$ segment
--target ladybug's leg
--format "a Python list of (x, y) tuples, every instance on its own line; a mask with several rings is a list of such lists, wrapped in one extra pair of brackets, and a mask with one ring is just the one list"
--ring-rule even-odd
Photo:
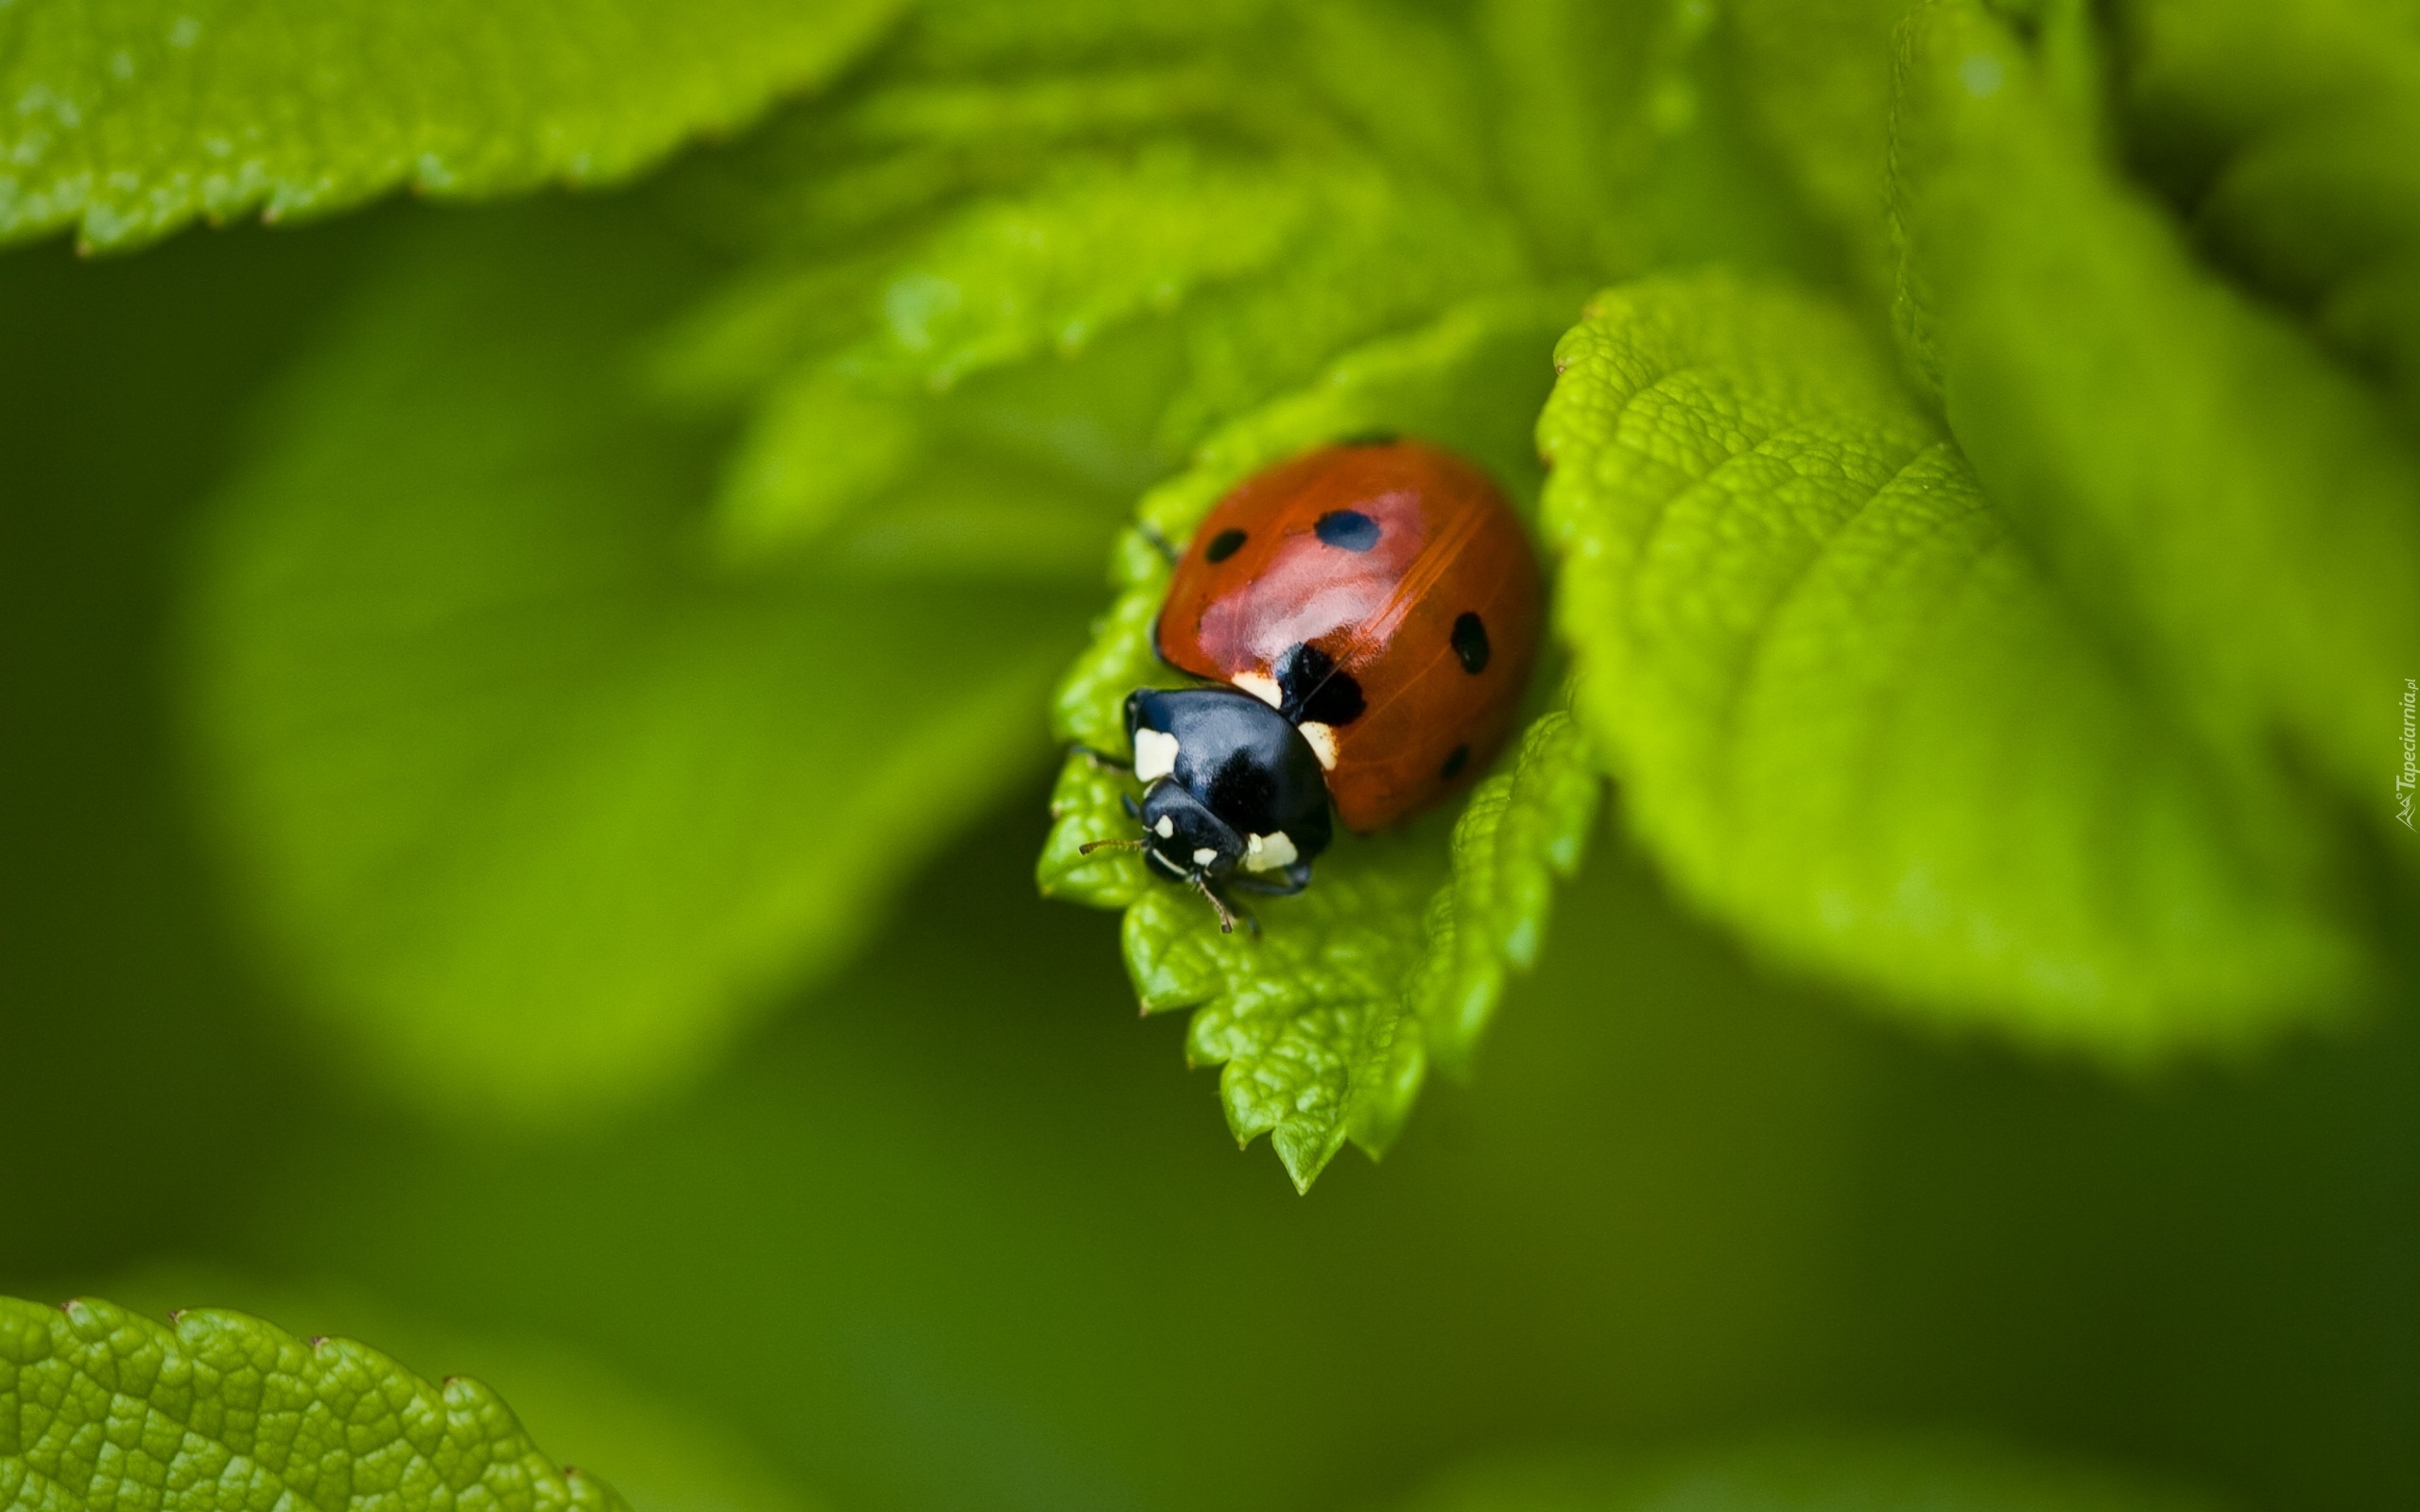
[(1175, 566), (1182, 555), (1181, 549), (1173, 543), (1154, 525), (1147, 521), (1136, 525), (1137, 533), (1163, 557), (1171, 567)]
[(1201, 871), (1196, 870), (1188, 878), (1189, 883), (1212, 906), (1218, 915), (1222, 934), (1234, 934), (1236, 918), (1241, 917), (1256, 936), (1260, 931), (1258, 921), (1249, 912), (1233, 907), (1207, 880)]
[(1307, 862), (1297, 862), (1276, 874), (1276, 880), (1239, 873), (1230, 879), (1229, 885), (1235, 889), (1261, 896), (1287, 897), (1297, 895), (1307, 887), (1311, 879), (1311, 865)]
[(1139, 823), (1144, 819), (1141, 806), (1137, 799), (1131, 794), (1121, 794), (1121, 801), (1128, 815)]

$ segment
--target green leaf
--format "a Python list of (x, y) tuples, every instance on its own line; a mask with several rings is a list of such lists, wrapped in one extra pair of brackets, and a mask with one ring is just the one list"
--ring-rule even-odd
[(111, 1279), (106, 1287), (121, 1308), (156, 1316), (181, 1317), (189, 1302), (203, 1297), (256, 1318), (275, 1320), (289, 1332), (376, 1339), (401, 1366), (474, 1376), (509, 1400), (525, 1432), (574, 1465), (611, 1466), (613, 1486), (629, 1504), (656, 1512), (812, 1512), (820, 1503), (716, 1414), (703, 1413), (669, 1395), (654, 1376), (633, 1377), (588, 1354), (589, 1339), (576, 1351), (527, 1333), (463, 1330), (392, 1306), (350, 1285), (263, 1280), (209, 1264), (144, 1265)]
[(93, 4), (12, 6), (0, 19), (0, 95), (12, 103), (0, 128), (0, 237), (24, 238), (76, 224), (88, 247), (119, 249), (155, 239), (201, 215), (216, 221), (257, 210), (273, 220), (331, 212), (403, 185), (442, 196), (494, 196), (554, 181), (604, 182), (641, 169), (690, 137), (737, 129), (776, 98), (826, 80), (876, 37), (899, 8), (899, 0), (821, 0), (809, 7), (767, 0), (584, 0), (569, 5), (308, 3), (304, 0), (93, 0)]
[(1586, 0), (1483, 0), (1475, 12), (1478, 43), (1488, 60), (1492, 109), (1487, 123), (1496, 147), (1497, 170), (1548, 267), (1582, 277), (1631, 265), (1636, 258), (1637, 231), (1619, 196), (1631, 164), (1617, 148), (1638, 117), (1637, 104), (1649, 68), (1652, 28), (1648, 7), (1604, 5)]
[[(1238, 1143), (1264, 1133), (1304, 1191), (1348, 1139), (1377, 1156), (1400, 1130), (1432, 1059), (1459, 1069), (1500, 997), (1506, 972), (1533, 961), (1550, 902), (1549, 877), (1575, 869), (1593, 822), (1599, 785), (1564, 716), (1549, 713), (1456, 815), (1437, 812), (1376, 837), (1340, 836), (1304, 895), (1254, 903), (1262, 928), (1225, 936), (1199, 897), (1149, 877), (1132, 850), (1080, 854), (1081, 843), (1132, 832), (1121, 799), (1136, 792), (1129, 777), (1077, 751), (1063, 768), (1037, 879), (1046, 895), (1125, 911), (1122, 939), (1130, 974), (1146, 1013), (1189, 1008), (1188, 1059), (1223, 1066), (1219, 1091)], [(1100, 751), (1123, 750), (1122, 700), (1133, 687), (1183, 680), (1152, 655), (1150, 629), (1167, 588), (1168, 565), (1143, 532), (1183, 541), (1215, 501), (1250, 473), (1319, 443), (1376, 427), (1431, 438), (1479, 460), (1523, 502), (1534, 497), (1538, 473), (1524, 433), (1546, 386), (1550, 335), (1567, 319), (1568, 293), (1542, 291), (1474, 301), (1413, 334), (1371, 344), (1337, 362), (1318, 384), (1236, 421), (1205, 444), (1195, 469), (1147, 494), (1115, 560), (1121, 594), (1061, 687), (1054, 714), (1059, 734)]]
[(1890, 289), (1893, 266), (1887, 215), (1893, 27), (1917, 0), (1741, 0), (1725, 13), (1742, 84), (1742, 103), (1760, 138), (1784, 166), (1801, 197), (1841, 240), (1852, 273), (1878, 294)]
[(883, 290), (884, 337), (880, 351), (904, 371), (944, 388), (973, 371), (1027, 359), (1048, 350), (1078, 351), (1101, 331), (1153, 307), (1171, 308), (1203, 287), (1270, 266), (1334, 210), (1331, 197), (1381, 188), (1197, 163), (1187, 154), (1150, 155), (1134, 165), (1076, 173), (1030, 201), (1006, 201), (979, 207), (953, 224)]
[(2401, 7), (2356, 3), (2278, 6), (2230, 0), (2137, 0), (2118, 9), (2134, 146), (2190, 210), (2199, 246), (2273, 298), (2303, 311), (2320, 339), (2388, 386), (2408, 420), (2420, 411), (2420, 158), (2405, 148), (2420, 134), (2420, 34)]
[(2157, 209), (2113, 180), (2016, 40), (1971, 0), (1944, 0), (1922, 10), (1905, 33), (1897, 158), (1910, 329), (1942, 386), (1951, 425), (1980, 478), (2062, 585), (2152, 677), (2152, 692), (2196, 724), (2214, 753), (2257, 786), (2282, 743), (2289, 764), (2318, 770), (2375, 825), (2392, 824), (2399, 751), (2390, 717), (2420, 654), (2420, 467), (2374, 398), (2286, 320), (2259, 308), (2198, 266)]
[(695, 284), (696, 270), (622, 211), (556, 209), (429, 227), (364, 295), (353, 318), (294, 375), (257, 456), (218, 501), (197, 568), (194, 675), (225, 829), (249, 878), (255, 911), (298, 975), (298, 993), (396, 1093), (450, 1111), (534, 1121), (581, 1116), (683, 1083), (793, 982), (838, 963), (923, 855), (1046, 759), (1037, 708), (1080, 622), (1081, 594), (996, 580), (887, 580), (864, 559), (882, 542), (853, 538), (854, 561), (808, 558), (781, 573), (723, 574), (703, 548), (716, 434), (674, 421), (644, 401), (634, 371), (641, 340)]
[(470, 1503), (508, 1512), (620, 1512), (623, 1501), (595, 1477), (561, 1468), (539, 1452), (510, 1410), (490, 1389), (467, 1378), (431, 1383), (370, 1348), (338, 1338), (303, 1342), (243, 1314), (209, 1311), (180, 1314), (165, 1327), (95, 1299), (54, 1308), (0, 1297), (0, 1505), (27, 1512), (68, 1512), (131, 1505), (205, 1512), (228, 1505), (373, 1506), (384, 1512), (435, 1512)]
[[(1063, 395), (1046, 422), (1024, 424), (1023, 451), (1056, 450), (1055, 463), (1132, 490), (1178, 457), (1216, 421), (1309, 376), (1337, 351), (1468, 294), (1521, 282), (1528, 268), (1506, 218), (1367, 163), (1204, 162), (1186, 151), (1071, 170), (1033, 194), (980, 199), (958, 213), (869, 289), (866, 334), (838, 350), (814, 351), (761, 398), (721, 505), (742, 547), (806, 541), (852, 510), (873, 507), (913, 470), (917, 447), (974, 429), (997, 445), (1001, 396)], [(828, 263), (809, 263), (717, 311), (694, 340), (724, 345), (734, 325), (762, 328), (792, 309), (820, 323), (821, 309), (789, 291), (828, 278)], [(959, 394), (987, 376), (989, 393)]]
[[(1453, 301), (1533, 278), (1530, 237), (1494, 193), (1477, 143), (1475, 76), (1451, 32), (1399, 9), (1337, 1), (1284, 17), (1203, 18), (1203, 33), (1175, 41), (1127, 32), (1114, 47), (1080, 26), (1072, 55), (1040, 66), (1012, 48), (951, 41), (965, 14), (928, 16), (882, 73), (744, 155), (779, 190), (689, 187), (691, 202), (753, 204), (750, 267), (699, 309), (663, 365), (674, 391), (750, 414), (720, 500), (726, 540), (741, 559), (777, 557), (891, 507), (893, 493), (932, 490), (920, 472), (943, 454), (963, 460), (953, 491), (999, 462), (1013, 472), (1042, 461), (1066, 492), (1131, 494), (1169, 471), (1217, 424), (1305, 381), (1350, 346), (1426, 319)], [(1434, 107), (1413, 122), (1387, 102), (1417, 95)], [(1029, 486), (995, 512), (1007, 518), (1038, 495)]]
[(831, 563), (863, 576), (1051, 581), (1082, 588), (1098, 582), (1099, 561), (1137, 487), (1165, 471), (1168, 460), (1150, 441), (1151, 394), (1164, 389), (1166, 364), (1119, 352), (1075, 364), (1055, 361), (985, 376), (942, 396), (890, 397), (823, 367), (773, 385), (725, 464), (714, 522), (717, 543), (735, 564), (769, 563), (820, 549)]
[(1441, 889), (1432, 901), (1422, 973), (1410, 995), (1430, 1057), (1448, 1073), (1463, 1073), (1503, 993), (1509, 971), (1533, 968), (1542, 946), (1555, 882), (1574, 876), (1596, 830), (1603, 782), (1593, 754), (1568, 713), (1557, 711), (1531, 724), (1512, 769), (1490, 777), (1474, 791), (1453, 833), (1453, 885)]
[(2138, 1060), (2178, 1046), (2233, 1045), (2335, 1005), (2363, 975), (2360, 940), (2328, 912), (2327, 878), (2290, 825), (2267, 826), (2073, 623), (1964, 465), (1844, 316), (1809, 297), (1718, 275), (1649, 281), (1604, 293), (1557, 351), (1563, 373), (1538, 428), (1551, 468), (1543, 518), (1564, 558), (1560, 626), (1581, 660), (1576, 709), (1621, 783), (1630, 822), (1688, 898), (1776, 957), (1879, 990), (1934, 1022), (1993, 1024), (2020, 1039)]
[(2211, 1512), (2214, 1503), (2172, 1487), (2121, 1477), (2091, 1467), (2026, 1457), (1986, 1443), (1945, 1438), (1863, 1436), (1782, 1439), (1656, 1457), (1575, 1458), (1479, 1467), (1448, 1478), (1405, 1503), (1405, 1512)]

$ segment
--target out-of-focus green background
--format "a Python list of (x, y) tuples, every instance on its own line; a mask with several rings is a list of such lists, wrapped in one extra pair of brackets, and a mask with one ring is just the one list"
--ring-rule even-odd
[[(263, 426), (262, 398), (404, 245), (528, 211), (401, 202), (300, 230), (193, 230), (139, 255), (86, 259), (53, 242), (0, 255), (0, 1291), (255, 1309), (294, 1332), (358, 1333), (427, 1373), (475, 1371), (519, 1405), (548, 1450), (616, 1477), (645, 1508), (1288, 1509), (1389, 1503), (1464, 1461), (1529, 1452), (1686, 1445), (1787, 1429), (1958, 1431), (2177, 1481), (2241, 1507), (2379, 1509), (2420, 1503), (2420, 1055), (2408, 1009), (2420, 939), (2383, 924), (2401, 996), (2355, 1026), (2303, 1033), (2256, 1057), (2130, 1074), (1975, 1040), (1932, 1040), (1763, 967), (1682, 907), (1610, 818), (1537, 973), (1515, 988), (1468, 1084), (1437, 1084), (1385, 1162), (1343, 1159), (1303, 1198), (1262, 1154), (1236, 1155), (1170, 1021), (1137, 1021), (1112, 917), (1040, 902), (1030, 869), (1047, 822), (1038, 769), (925, 861), (838, 976), (783, 997), (689, 1088), (655, 1104), (533, 1132), (399, 1107), (323, 1042), (251, 923), (194, 734), (188, 622), (202, 510)], [(1678, 190), (1658, 201), (1681, 231), (1736, 249), (1772, 233), (1754, 195), (1694, 212)], [(925, 664), (901, 696), (947, 698), (949, 666)]]

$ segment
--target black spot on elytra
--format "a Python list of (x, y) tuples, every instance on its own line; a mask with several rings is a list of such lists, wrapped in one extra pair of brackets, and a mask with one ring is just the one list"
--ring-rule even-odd
[(1376, 545), (1380, 533), (1378, 523), (1370, 516), (1356, 509), (1333, 510), (1321, 516), (1315, 525), (1315, 534), (1321, 541), (1332, 547), (1364, 553)]
[(1469, 747), (1465, 744), (1457, 746), (1443, 764), (1440, 774), (1442, 780), (1450, 782), (1458, 776), (1465, 765), (1469, 757)]
[(1463, 612), (1453, 624), (1450, 638), (1451, 645), (1467, 674), (1475, 675), (1482, 672), (1488, 663), (1492, 653), (1484, 625), (1477, 612)]
[(1207, 544), (1203, 553), (1205, 560), (1214, 564), (1223, 561), (1236, 553), (1247, 541), (1247, 533), (1241, 529), (1230, 528), (1218, 533)]
[(1366, 703), (1357, 679), (1338, 669), (1332, 658), (1316, 646), (1302, 642), (1289, 648), (1280, 659), (1274, 670), (1281, 696), (1280, 711), (1292, 724), (1318, 723), (1338, 727), (1348, 724), (1362, 714)]

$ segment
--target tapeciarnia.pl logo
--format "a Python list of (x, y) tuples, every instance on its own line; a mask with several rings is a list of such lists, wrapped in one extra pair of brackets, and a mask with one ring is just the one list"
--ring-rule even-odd
[(2420, 753), (2420, 679), (2408, 678), (2401, 700), (2402, 768), (2396, 779), (2398, 819), (2408, 830), (2414, 829), (2413, 807), (2415, 782), (2420, 781), (2420, 765), (2415, 765), (2415, 755)]

